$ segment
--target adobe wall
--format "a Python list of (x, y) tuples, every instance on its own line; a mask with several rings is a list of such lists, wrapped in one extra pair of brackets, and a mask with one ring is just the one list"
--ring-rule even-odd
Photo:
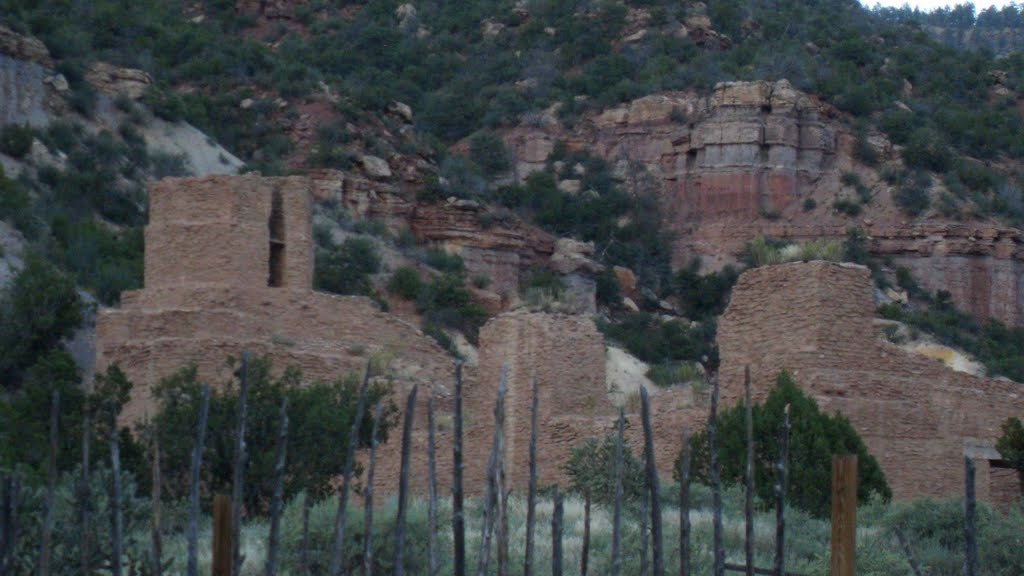
[(251, 287), (268, 285), (270, 253), (270, 235), (269, 224), (274, 194), (279, 195), (284, 219), (284, 286), (300, 289), (312, 288), (313, 252), (311, 213), (311, 183), (306, 177), (265, 178), (253, 175), (197, 178), (170, 178), (151, 184), (149, 188), (149, 206), (150, 220), (145, 230), (146, 257), (144, 283), (147, 289), (180, 286), (184, 287), (211, 284)]
[[(618, 411), (608, 398), (604, 339), (589, 316), (516, 311), (495, 317), (481, 330), (479, 375), (473, 388), (466, 393), (467, 416), (473, 423), (466, 433), (476, 445), (472, 457), (467, 460), (468, 469), (481, 479), (493, 432), (493, 409), (504, 364), (508, 364), (507, 423), (506, 437), (508, 485), (518, 490), (526, 488), (529, 472), (529, 451), (532, 380), (535, 373), (539, 384), (538, 448), (540, 485), (568, 483), (562, 466), (568, 461), (571, 449), (587, 439), (614, 432)], [(699, 428), (706, 418), (706, 406), (694, 404), (688, 389), (652, 389), (652, 419), (656, 461), (664, 478), (670, 478), (672, 465), (681, 447), (681, 427)], [(636, 456), (641, 458), (643, 443), (638, 401), (627, 406), (627, 440)]]
[[(394, 400), (399, 406), (413, 385), (419, 385), (424, 406), (429, 395), (446, 398), (454, 364), (452, 356), (414, 326), (380, 310), (369, 298), (312, 292), (313, 248), (310, 230), (310, 181), (305, 178), (267, 178), (242, 176), (162, 180), (150, 188), (150, 222), (146, 230), (146, 288), (124, 293), (119, 307), (101, 309), (97, 318), (97, 365), (100, 370), (116, 362), (136, 385), (121, 418), (135, 422), (155, 410), (150, 390), (163, 378), (194, 362), (202, 379), (216, 385), (231, 382), (234, 375), (226, 360), (247, 350), (254, 356), (269, 356), (278, 372), (289, 366), (299, 367), (308, 381), (339, 378), (349, 373), (362, 373), (370, 356), (376, 353), (389, 360), (386, 378), (394, 383)], [(270, 217), (274, 194), (279, 194), (284, 227), (283, 287), (268, 287), (270, 264)], [(382, 489), (397, 487), (398, 433), (381, 449)], [(426, 418), (420, 417), (419, 427), (426, 430)]]
[(866, 267), (816, 261), (758, 268), (743, 273), (734, 289), (730, 303), (719, 324), (718, 340), (722, 359), (721, 383), (724, 406), (739, 402), (743, 394), (743, 369), (749, 364), (756, 398), (766, 397), (781, 369), (788, 369), (801, 387), (813, 395), (825, 411), (840, 412), (850, 419), (882, 467), (897, 499), (962, 494), (964, 454), (978, 457), (978, 497), (1002, 499), (1004, 479), (989, 473), (988, 458), (996, 458), (993, 448), (1001, 424), (1007, 417), (1024, 413), (1024, 385), (1007, 380), (979, 378), (949, 369), (939, 362), (907, 352), (880, 337), (880, 327), (876, 325), (870, 273)]

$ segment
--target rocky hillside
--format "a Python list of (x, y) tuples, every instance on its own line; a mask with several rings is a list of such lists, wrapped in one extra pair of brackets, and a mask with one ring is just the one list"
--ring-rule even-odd
[(637, 1), (572, 2), (495, 0), (325, 3), (316, 1), (99, 2), (56, 10), (46, 3), (0, 0), (0, 75), (5, 142), (29, 142), (4, 149), (5, 185), (16, 187), (25, 202), (3, 205), (3, 225), (106, 304), (141, 281), (139, 227), (146, 217), (142, 182), (170, 173), (254, 170), (266, 174), (309, 173), (318, 180), (318, 286), (324, 290), (372, 295), (395, 313), (410, 315), (453, 350), (491, 314), (523, 305), (597, 313), (608, 338), (621, 343), (671, 383), (680, 364), (715, 355), (714, 331), (737, 268), (780, 259), (819, 257), (855, 260), (872, 265), (881, 304), (896, 304), (906, 320), (980, 356), (990, 368), (1014, 375), (1015, 347), (1000, 346), (1024, 321), (1024, 202), (1021, 179), (1024, 154), (1024, 56), (958, 50), (928, 38), (919, 21), (894, 12), (866, 10), (854, 0), (681, 2)]

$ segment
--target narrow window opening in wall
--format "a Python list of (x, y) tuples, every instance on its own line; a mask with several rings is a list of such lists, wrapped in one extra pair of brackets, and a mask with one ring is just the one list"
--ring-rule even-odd
[(274, 191), (272, 200), (271, 212), (269, 222), (269, 272), (268, 287), (280, 287), (284, 285), (285, 251), (285, 229), (281, 195), (280, 191)]

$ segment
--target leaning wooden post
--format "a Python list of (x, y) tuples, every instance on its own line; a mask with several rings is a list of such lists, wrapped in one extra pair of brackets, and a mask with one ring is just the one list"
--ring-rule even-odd
[(785, 498), (787, 487), (787, 472), (790, 429), (790, 405), (786, 404), (784, 411), (784, 417), (783, 426), (780, 432), (780, 448), (779, 459), (776, 465), (777, 477), (775, 488), (776, 502), (776, 541), (774, 573), (778, 576), (784, 576), (785, 566)]
[(965, 457), (965, 528), (966, 556), (963, 570), (964, 576), (978, 576), (978, 560), (976, 514), (975, 473), (975, 465), (971, 457)]
[(724, 533), (722, 519), (722, 497), (721, 492), (720, 469), (717, 440), (717, 412), (719, 397), (719, 388), (718, 377), (713, 377), (712, 382), (712, 392), (708, 426), (709, 458), (713, 506), (713, 576), (724, 576), (725, 570), (725, 553), (723, 541)]
[(436, 576), (439, 569), (438, 558), (437, 489), (436, 466), (436, 444), (435, 433), (436, 427), (432, 394), (428, 399), (428, 521), (428, 576)]
[(362, 384), (360, 388), (355, 415), (349, 431), (348, 445), (343, 470), (342, 485), (338, 497), (338, 503), (334, 527), (332, 551), (329, 564), (328, 576), (336, 576), (341, 573), (343, 568), (344, 536), (345, 524), (348, 496), (356, 449), (358, 445), (359, 433), (361, 427), (371, 372), (372, 363), (368, 361)]
[(525, 545), (524, 576), (533, 576), (533, 562), (535, 527), (535, 517), (537, 482), (537, 450), (539, 394), (537, 378), (535, 374), (532, 381), (531, 432), (529, 450), (529, 474), (527, 504)]
[(611, 576), (619, 576), (621, 571), (621, 535), (623, 498), (624, 436), (625, 418), (623, 409), (620, 405), (617, 427), (615, 462), (615, 483), (612, 540), (612, 557)]
[(83, 414), (82, 433), (82, 456), (78, 495), (79, 503), (80, 555), (79, 561), (82, 575), (92, 574), (92, 559), (91, 555), (92, 545), (91, 510), (92, 505), (91, 484), (91, 441), (93, 428), (92, 423), (92, 407), (87, 404)]
[(232, 560), (232, 576), (239, 576), (244, 558), (241, 553), (240, 538), (242, 519), (242, 505), (244, 482), (244, 471), (247, 464), (247, 449), (245, 439), (247, 414), (248, 376), (249, 355), (248, 351), (243, 351), (241, 363), (240, 382), (235, 438), (235, 455), (233, 469), (232, 496), (232, 533), (231, 538)]
[(111, 518), (111, 540), (112, 544), (111, 557), (111, 576), (122, 576), (122, 534), (123, 530), (121, 474), (119, 437), (117, 425), (117, 413), (111, 401), (110, 408), (111, 427), (110, 446), (111, 470), (112, 478), (110, 498)]
[(477, 571), (477, 576), (483, 576), (487, 574), (490, 555), (491, 541), (494, 530), (495, 518), (495, 507), (500, 506), (498, 502), (501, 498), (502, 488), (499, 483), (500, 455), (503, 449), (504, 400), (507, 390), (507, 377), (508, 367), (507, 363), (503, 366), (500, 384), (494, 409), (495, 425), (491, 451), (489, 456), (487, 468), (487, 483), (485, 495), (483, 522)]
[(563, 553), (562, 546), (562, 530), (564, 509), (563, 506), (563, 497), (556, 485), (554, 496), (554, 506), (552, 516), (551, 534), (552, 540), (552, 576), (562, 576), (563, 571), (562, 568)]
[(278, 567), (280, 543), (279, 539), (280, 525), (280, 519), (283, 508), (284, 481), (287, 452), (289, 420), (288, 415), (288, 399), (286, 395), (282, 401), (280, 412), (280, 422), (274, 474), (274, 483), (270, 517), (270, 522), (265, 569), (266, 576), (275, 576)]
[(503, 372), (495, 414), (496, 426), (495, 443), (496, 453), (495, 484), (497, 512), (495, 518), (495, 532), (497, 548), (497, 560), (498, 576), (508, 576), (508, 531), (506, 479), (505, 428), (505, 399), (507, 392), (507, 376), (508, 368), (507, 363), (503, 368)]
[(754, 481), (754, 441), (752, 407), (752, 399), (750, 369), (749, 364), (745, 369), (745, 415), (746, 437), (745, 498), (745, 572), (747, 576), (754, 576), (754, 492), (755, 488)]
[(465, 524), (463, 504), (463, 463), (462, 444), (463, 428), (462, 405), (462, 361), (456, 363), (455, 376), (455, 392), (453, 416), (453, 449), (452, 522), (454, 557), (453, 562), (454, 576), (465, 576)]
[(373, 572), (373, 518), (374, 484), (377, 450), (379, 443), (379, 428), (382, 417), (382, 403), (378, 401), (375, 407), (374, 412), (370, 455), (368, 464), (366, 486), (364, 490), (364, 530), (363, 553), (363, 576), (371, 576)]
[(47, 468), (47, 474), (48, 478), (45, 505), (45, 512), (40, 543), (40, 553), (38, 567), (38, 575), (43, 576), (49, 576), (50, 572), (51, 543), (55, 517), (54, 512), (57, 475), (57, 461), (59, 425), (60, 395), (59, 391), (53, 391), (51, 398), (51, 406), (49, 436), (50, 441)]
[(660, 483), (656, 466), (653, 438), (653, 429), (651, 419), (651, 412), (649, 395), (645, 387), (641, 387), (641, 414), (644, 434), (647, 482), (651, 503), (651, 526), (653, 569), (653, 576), (664, 576), (664, 566), (662, 524), (660, 501)]
[(401, 452), (401, 464), (395, 534), (393, 576), (404, 576), (404, 560), (406, 520), (408, 501), (412, 432), (415, 413), (415, 403), (418, 389), (418, 385), (414, 385), (408, 396), (405, 410)]
[(208, 385), (204, 385), (202, 389), (199, 418), (196, 433), (196, 439), (193, 447), (191, 463), (190, 501), (189, 522), (187, 533), (187, 547), (188, 551), (187, 576), (198, 576), (198, 528), (200, 508), (199, 500), (200, 482), (200, 476), (209, 409), (210, 389)]
[(155, 422), (151, 430), (152, 450), (152, 475), (151, 494), (152, 508), (151, 531), (151, 568), (153, 576), (160, 576), (163, 570), (162, 555), (161, 520), (161, 492), (162, 486), (160, 446), (158, 430)]
[(831, 575), (836, 576), (855, 576), (857, 481), (857, 455), (835, 455), (832, 462), (832, 533), (831, 556)]
[(232, 552), (231, 548), (232, 530), (232, 503), (229, 496), (222, 494), (218, 494), (214, 496), (213, 507), (213, 532), (212, 555), (212, 576), (229, 576), (232, 568)]
[(690, 520), (689, 516), (691, 460), (692, 458), (691, 449), (690, 428), (684, 426), (682, 434), (682, 454), (680, 470), (680, 498), (679, 502), (680, 542), (680, 576), (690, 576)]

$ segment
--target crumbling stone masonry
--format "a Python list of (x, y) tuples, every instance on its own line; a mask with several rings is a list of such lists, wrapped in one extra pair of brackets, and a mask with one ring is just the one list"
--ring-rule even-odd
[(718, 336), (722, 362), (721, 382), (723, 404), (727, 406), (743, 399), (743, 367), (749, 364), (756, 398), (766, 397), (781, 369), (789, 369), (800, 386), (814, 396), (823, 409), (841, 413), (850, 419), (884, 470), (896, 498), (957, 495), (963, 493), (963, 456), (975, 457), (978, 467), (977, 489), (979, 497), (1002, 505), (1021, 493), (1016, 474), (1007, 473), (994, 446), (1004, 419), (1024, 413), (1024, 385), (1004, 379), (981, 378), (955, 371), (934, 360), (904, 351), (881, 337), (882, 320), (876, 320), (870, 272), (862, 266), (817, 262), (761, 267), (744, 273), (734, 289), (729, 307), (720, 321)]
[(452, 358), (414, 326), (381, 311), (368, 298), (331, 295), (312, 291), (313, 255), (310, 181), (304, 177), (270, 178), (236, 176), (163, 180), (150, 186), (150, 221), (146, 229), (145, 289), (123, 293), (120, 307), (100, 310), (97, 321), (97, 364), (100, 369), (117, 362), (136, 385), (123, 418), (135, 421), (154, 409), (149, 392), (158, 381), (190, 363), (196, 363), (201, 377), (212, 382), (229, 381), (232, 372), (225, 360), (247, 349), (254, 355), (269, 355), (278, 371), (294, 364), (310, 379), (339, 377), (349, 372), (362, 373), (370, 353), (382, 351), (391, 359), (390, 374), (397, 380), (396, 392), (405, 392), (413, 383), (447, 382), (451, 378)]

